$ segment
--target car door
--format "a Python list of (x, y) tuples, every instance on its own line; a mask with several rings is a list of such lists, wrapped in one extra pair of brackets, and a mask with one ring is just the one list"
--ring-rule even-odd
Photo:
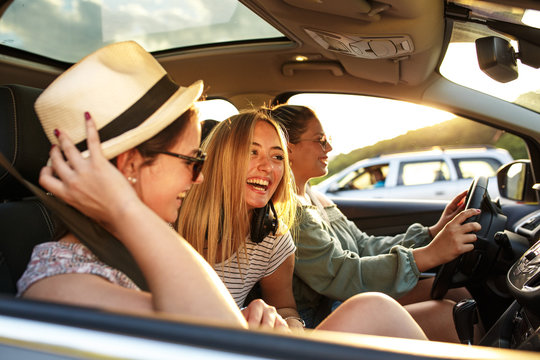
[(398, 199), (417, 199), (446, 200), (451, 199), (454, 195), (455, 190), (451, 180), (456, 177), (452, 174), (451, 165), (443, 157), (438, 158), (431, 158), (423, 160), (401, 160), (399, 166), (397, 182), (395, 189), (393, 191), (393, 198)]
[(448, 201), (440, 200), (431, 201), (429, 200), (412, 200), (370, 199), (332, 198), (340, 210), (346, 215), (348, 219), (354, 222), (359, 229), (371, 235), (394, 235), (405, 232), (410, 225), (414, 223), (420, 223), (426, 226), (434, 225), (438, 220)]
[[(491, 198), (495, 200), (499, 195), (496, 173), (497, 169), (504, 164), (499, 159), (488, 157), (476, 156), (478, 157), (456, 157), (452, 159), (458, 175), (458, 182), (463, 186), (468, 186), (474, 177), (479, 176), (484, 176), (488, 177), (488, 191)], [(511, 157), (508, 161), (512, 161)]]

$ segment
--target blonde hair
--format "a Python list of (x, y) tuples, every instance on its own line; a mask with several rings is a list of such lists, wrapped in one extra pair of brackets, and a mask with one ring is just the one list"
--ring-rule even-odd
[[(201, 184), (194, 185), (185, 198), (179, 214), (178, 225), (178, 232), (214, 267), (218, 261), (225, 261), (245, 247), (246, 239), (250, 232), (250, 215), (247, 208), (245, 190), (246, 180), (255, 125), (259, 121), (266, 121), (274, 127), (278, 135), (284, 154), (284, 167), (283, 176), (272, 197), (279, 221), (278, 233), (282, 234), (292, 228), (296, 209), (296, 200), (294, 194), (294, 181), (289, 164), (285, 134), (281, 128), (269, 115), (267, 108), (242, 112), (222, 122), (216, 126), (202, 144), (202, 148), (208, 154), (203, 168), (204, 180)], [(218, 255), (219, 246), (221, 250)]]

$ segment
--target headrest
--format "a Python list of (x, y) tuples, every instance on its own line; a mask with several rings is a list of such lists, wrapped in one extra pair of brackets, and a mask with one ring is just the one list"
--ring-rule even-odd
[[(40, 170), (46, 164), (51, 145), (45, 134), (34, 110), (34, 102), (43, 90), (20, 85), (0, 85), (0, 151), (26, 179), (37, 185)], [(9, 174), (4, 168), (0, 167), (0, 201), (19, 199), (33, 194)]]

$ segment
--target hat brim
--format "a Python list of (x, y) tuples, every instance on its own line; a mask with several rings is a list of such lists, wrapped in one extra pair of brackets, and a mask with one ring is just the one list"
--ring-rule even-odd
[[(188, 87), (181, 87), (158, 109), (142, 123), (137, 127), (107, 141), (101, 144), (102, 153), (107, 159), (111, 159), (126, 151), (134, 148), (157, 134), (169, 125), (193, 105), (201, 97), (203, 90), (203, 82), (200, 80), (195, 82)], [(89, 151), (87, 150), (81, 153), (83, 157), (89, 157)]]

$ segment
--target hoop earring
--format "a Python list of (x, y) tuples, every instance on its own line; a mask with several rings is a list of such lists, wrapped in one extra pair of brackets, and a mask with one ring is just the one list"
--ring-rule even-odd
[(127, 176), (127, 180), (132, 184), (136, 184), (137, 182), (137, 178), (129, 176), (128, 178)]

